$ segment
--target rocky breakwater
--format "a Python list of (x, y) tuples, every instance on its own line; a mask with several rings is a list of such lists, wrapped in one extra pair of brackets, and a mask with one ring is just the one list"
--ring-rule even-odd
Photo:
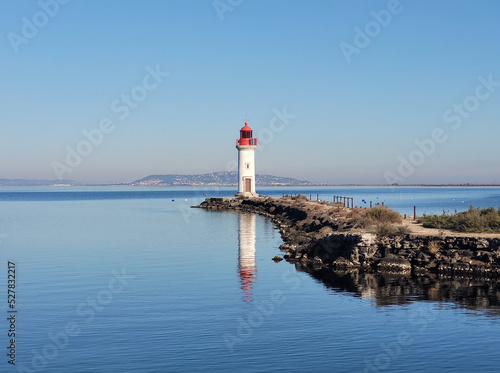
[(377, 271), (384, 273), (412, 273), (416, 274), (433, 273), (456, 275), (472, 277), (500, 277), (500, 235), (460, 235), (450, 232), (428, 233), (408, 221), (403, 221), (389, 228), (383, 224), (366, 225), (367, 213), (372, 217), (391, 210), (381, 207), (371, 209), (355, 208), (347, 208), (341, 203), (330, 203), (323, 201), (312, 201), (303, 196), (291, 197), (223, 198), (208, 198), (197, 207), (212, 211), (234, 210), (260, 214), (269, 217), (279, 229), (284, 242), (280, 247), (286, 260), (317, 268), (329, 267), (339, 270), (360, 269), (369, 272)]

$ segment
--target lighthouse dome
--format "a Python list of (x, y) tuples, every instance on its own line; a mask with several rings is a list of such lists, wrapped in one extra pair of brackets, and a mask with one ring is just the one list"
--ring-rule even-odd
[(248, 126), (248, 122), (245, 122), (244, 128), (243, 126), (241, 130), (242, 131), (248, 131), (252, 132), (252, 129)]
[(247, 122), (246, 121), (244, 127), (241, 128), (240, 133), (240, 140), (239, 144), (242, 145), (250, 145), (250, 140), (252, 137), (253, 132), (251, 128), (249, 127)]
[(257, 146), (257, 139), (253, 137), (253, 132), (251, 128), (249, 127), (247, 122), (245, 120), (245, 125), (241, 128), (240, 133), (240, 138), (236, 140), (236, 142), (237, 146)]

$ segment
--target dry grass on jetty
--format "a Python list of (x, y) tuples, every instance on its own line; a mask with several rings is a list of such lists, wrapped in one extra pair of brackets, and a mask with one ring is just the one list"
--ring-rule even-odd
[(284, 243), (279, 248), (285, 252), (284, 258), (290, 262), (299, 262), (316, 268), (327, 267), (344, 270), (357, 269), (386, 272), (459, 274), (465, 276), (500, 277), (500, 235), (487, 235), (457, 234), (440, 230), (429, 230), (402, 218), (400, 214), (383, 206), (377, 206), (369, 209), (356, 207), (347, 209), (341, 202), (329, 203), (325, 201), (312, 201), (301, 195), (294, 197), (218, 198), (208, 198), (197, 207), (212, 211), (225, 210), (235, 210), (261, 214), (270, 217), (280, 230)]

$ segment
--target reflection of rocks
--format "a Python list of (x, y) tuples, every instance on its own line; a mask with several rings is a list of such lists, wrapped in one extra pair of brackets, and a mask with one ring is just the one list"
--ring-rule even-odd
[(486, 309), (493, 310), (495, 314), (500, 315), (500, 283), (486, 280), (455, 277), (448, 277), (431, 274), (422, 276), (400, 275), (393, 275), (363, 272), (358, 270), (346, 271), (336, 271), (325, 268), (317, 270), (299, 263), (295, 263), (297, 270), (309, 273), (313, 277), (324, 283), (326, 287), (331, 288), (337, 291), (348, 292), (364, 298), (372, 298), (377, 306), (396, 305), (406, 304), (418, 300), (427, 300), (441, 302), (451, 302), (468, 309)]
[(285, 252), (284, 259), (290, 262), (299, 262), (315, 268), (324, 267), (340, 270), (347, 270), (358, 268), (368, 272), (409, 273), (424, 275), (430, 273), (458, 276), (500, 278), (500, 238), (459, 237), (410, 234), (392, 237), (379, 237), (372, 233), (352, 229), (352, 224), (348, 216), (349, 209), (340, 203), (332, 204), (320, 201), (308, 201), (305, 197), (299, 196), (294, 198), (288, 197), (280, 198), (262, 197), (245, 199), (237, 198), (208, 198), (198, 206), (210, 210), (236, 210), (256, 213), (270, 217), (280, 230), (283, 242), (279, 249)]
[(381, 259), (378, 265), (378, 269), (382, 272), (389, 273), (404, 273), (406, 272), (411, 273), (411, 264), (408, 260), (400, 258), (387, 257)]

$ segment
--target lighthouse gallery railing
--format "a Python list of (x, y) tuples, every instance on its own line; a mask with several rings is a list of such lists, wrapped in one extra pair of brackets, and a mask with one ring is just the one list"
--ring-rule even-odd
[(257, 146), (257, 138), (247, 138), (243, 139), (236, 139), (236, 145), (250, 145)]

